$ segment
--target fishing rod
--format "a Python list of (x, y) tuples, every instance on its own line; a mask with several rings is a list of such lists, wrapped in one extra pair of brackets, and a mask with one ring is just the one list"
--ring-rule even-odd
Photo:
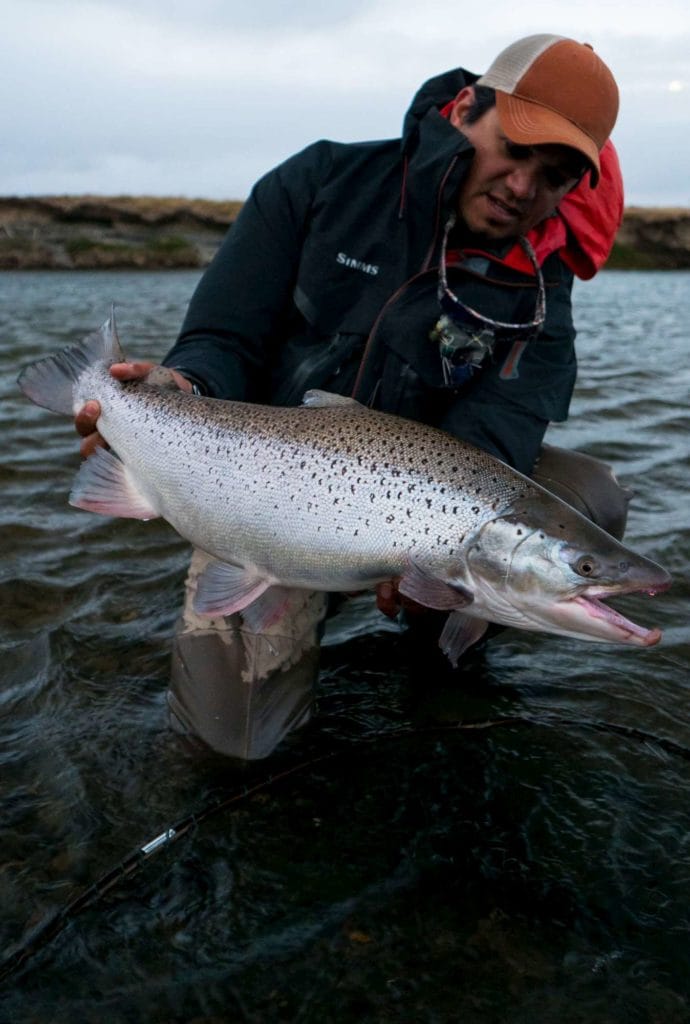
[[(428, 730), (418, 727), (402, 727), (379, 731), (356, 741), (343, 748), (316, 755), (265, 777), (253, 784), (243, 786), (226, 796), (210, 800), (204, 806), (172, 824), (132, 851), (121, 861), (56, 911), (49, 919), (39, 924), (20, 946), (0, 964), (0, 984), (14, 975), (33, 957), (61, 934), (77, 915), (98, 901), (122, 881), (134, 875), (156, 854), (168, 848), (206, 820), (291, 777), (311, 769), (320, 764), (352, 752), (355, 748), (423, 733)], [(505, 718), (472, 722), (452, 723), (442, 729), (482, 729), (505, 724), (516, 719)]]
[(132, 851), (121, 861), (56, 911), (48, 920), (38, 925), (19, 947), (0, 963), (0, 984), (17, 974), (33, 957), (57, 938), (80, 913), (98, 901), (122, 881), (132, 876), (156, 854), (169, 847), (210, 818), (236, 806), (247, 799), (298, 774), (366, 746), (408, 738), (471, 730), (480, 731), (511, 725), (560, 726), (612, 733), (627, 738), (653, 744), (674, 755), (690, 761), (690, 750), (670, 740), (655, 736), (633, 726), (625, 726), (603, 721), (582, 721), (552, 714), (537, 718), (524, 715), (478, 720), (459, 721), (440, 725), (398, 727), (381, 731), (359, 739), (340, 749), (316, 755), (267, 776), (255, 783), (243, 786), (228, 795), (208, 801), (204, 806), (172, 824)]
[(60, 908), (52, 917), (37, 926), (21, 946), (0, 963), (0, 983), (5, 981), (23, 967), (27, 961), (59, 935), (77, 915), (95, 903), (123, 880), (133, 875), (155, 854), (169, 847), (208, 818), (301, 771), (305, 770), (339, 753), (340, 751), (317, 756), (270, 775), (255, 784), (242, 787), (225, 797), (210, 801), (199, 810), (193, 812), (169, 826), (161, 832), (133, 850), (120, 862)]

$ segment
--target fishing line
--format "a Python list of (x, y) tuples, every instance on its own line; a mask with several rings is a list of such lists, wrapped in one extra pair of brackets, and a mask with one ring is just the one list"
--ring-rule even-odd
[(387, 729), (359, 739), (340, 749), (316, 755), (268, 776), (253, 784), (244, 786), (226, 796), (210, 800), (200, 809), (177, 821), (129, 853), (125, 858), (65, 904), (46, 921), (38, 925), (22, 944), (0, 964), (0, 983), (15, 975), (27, 962), (59, 936), (80, 913), (98, 901), (122, 881), (131, 877), (147, 863), (153, 855), (169, 847), (206, 820), (291, 777), (354, 751), (359, 748), (396, 740), (463, 731), (483, 731), (491, 728), (515, 725), (575, 728), (610, 733), (659, 747), (666, 752), (690, 761), (690, 750), (673, 741), (655, 736), (635, 727), (597, 720), (585, 721), (550, 714), (536, 718), (520, 715), (472, 721), (462, 721), (425, 726), (415, 726)]

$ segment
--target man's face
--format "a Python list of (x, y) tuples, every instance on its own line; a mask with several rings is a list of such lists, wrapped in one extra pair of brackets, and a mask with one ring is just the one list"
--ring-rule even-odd
[(473, 124), (466, 124), (463, 118), (473, 99), (473, 90), (465, 89), (457, 97), (450, 119), (454, 126), (463, 132), (475, 149), (475, 154), (458, 198), (458, 213), (469, 230), (495, 241), (505, 240), (524, 234), (552, 212), (561, 200), (578, 182), (584, 158), (576, 151), (563, 145), (522, 146), (513, 143), (503, 134), (496, 109), (492, 107)]

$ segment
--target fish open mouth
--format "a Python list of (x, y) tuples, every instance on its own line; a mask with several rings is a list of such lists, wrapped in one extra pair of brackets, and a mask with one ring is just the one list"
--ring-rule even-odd
[[(587, 594), (579, 594), (560, 606), (571, 605), (571, 611), (575, 610), (572, 606), (576, 606), (577, 612), (575, 618), (581, 622), (584, 628), (603, 640), (640, 646), (652, 646), (658, 643), (662, 636), (661, 630), (657, 628), (648, 628), (635, 623), (607, 604), (601, 598), (605, 596), (609, 597), (615, 594), (596, 594), (591, 592)], [(669, 589), (670, 581), (643, 590), (631, 588), (628, 593), (645, 593), (652, 596)], [(616, 590), (615, 595), (623, 592)], [(583, 611), (586, 617), (582, 619)]]

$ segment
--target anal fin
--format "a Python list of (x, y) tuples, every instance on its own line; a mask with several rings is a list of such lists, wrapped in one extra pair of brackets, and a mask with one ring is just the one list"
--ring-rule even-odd
[(75, 478), (69, 497), (69, 503), (75, 507), (107, 516), (115, 516), (147, 520), (159, 517), (159, 513), (151, 504), (149, 500), (140, 493), (123, 463), (107, 449), (97, 448), (93, 454), (82, 464)]

